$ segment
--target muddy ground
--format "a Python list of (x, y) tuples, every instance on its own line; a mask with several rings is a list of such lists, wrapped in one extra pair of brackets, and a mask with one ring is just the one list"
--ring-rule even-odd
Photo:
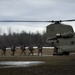
[[(51, 56), (53, 51), (49, 49), (44, 49), (43, 51), (43, 55), (50, 55), (48, 56), (38, 56), (37, 54), (37, 50), (33, 51), (35, 52), (35, 55), (33, 56), (23, 56), (25, 55), (20, 56), (19, 53), (20, 55), (20, 50), (17, 50), (15, 56), (11, 56), (11, 51), (7, 51), (7, 55), (5, 56), (1, 56), (0, 54), (0, 61), (43, 61), (46, 63), (42, 64), (28, 67), (24, 67), (12, 68), (0, 68), (0, 75), (75, 75), (75, 54), (74, 53), (69, 55), (70, 56)], [(27, 55), (29, 52), (30, 51), (27, 51)], [(1, 50), (0, 53), (1, 55)]]

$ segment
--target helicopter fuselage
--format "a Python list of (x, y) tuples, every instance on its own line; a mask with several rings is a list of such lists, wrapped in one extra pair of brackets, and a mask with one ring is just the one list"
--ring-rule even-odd
[[(75, 52), (75, 34), (72, 26), (68, 25), (66, 25), (58, 23), (59, 24), (52, 24), (47, 26), (47, 32), (46, 30), (47, 34), (47, 42), (51, 44), (49, 45), (51, 45), (58, 48), (60, 51), (61, 49), (61, 55), (63, 52), (66, 56), (67, 55), (71, 52)], [(58, 54), (58, 51), (57, 52)]]

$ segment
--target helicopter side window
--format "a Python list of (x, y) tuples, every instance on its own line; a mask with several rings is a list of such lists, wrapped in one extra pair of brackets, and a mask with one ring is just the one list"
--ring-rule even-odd
[(74, 45), (74, 41), (71, 41), (71, 45)]
[(59, 43), (59, 40), (56, 40), (56, 43)]
[(54, 43), (55, 42), (50, 43), (53, 45)]

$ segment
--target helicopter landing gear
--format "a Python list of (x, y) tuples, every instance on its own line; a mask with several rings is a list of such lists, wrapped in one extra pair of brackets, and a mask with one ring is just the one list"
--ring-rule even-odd
[(70, 52), (65, 52), (67, 51), (62, 52), (58, 52), (59, 49), (55, 46), (54, 48), (54, 52), (53, 55), (69, 55)]
[(63, 52), (63, 55), (69, 55), (70, 52)]
[(56, 53), (53, 53), (53, 55), (64, 55), (68, 56), (70, 52), (60, 52)]

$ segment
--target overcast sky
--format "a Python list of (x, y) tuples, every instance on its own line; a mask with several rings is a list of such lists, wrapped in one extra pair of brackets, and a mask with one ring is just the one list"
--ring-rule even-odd
[[(36, 21), (40, 20), (38, 21), (44, 21), (42, 20), (46, 21), (49, 20), (47, 21), (54, 20), (62, 20), (66, 19), (64, 20), (68, 19), (66, 20), (71, 19), (75, 19), (75, 0), (0, 0), (0, 20), (27, 20)], [(45, 30), (46, 30), (46, 26), (50, 24), (48, 23), (0, 23), (0, 33), (5, 32), (7, 33), (9, 28), (11, 28), (12, 31), (17, 32), (22, 32), (20, 31), (25, 30), (27, 32), (34, 32), (39, 31), (40, 33)], [(65, 21), (65, 23), (73, 26), (74, 28), (75, 31), (75, 22), (68, 22), (66, 23)]]

